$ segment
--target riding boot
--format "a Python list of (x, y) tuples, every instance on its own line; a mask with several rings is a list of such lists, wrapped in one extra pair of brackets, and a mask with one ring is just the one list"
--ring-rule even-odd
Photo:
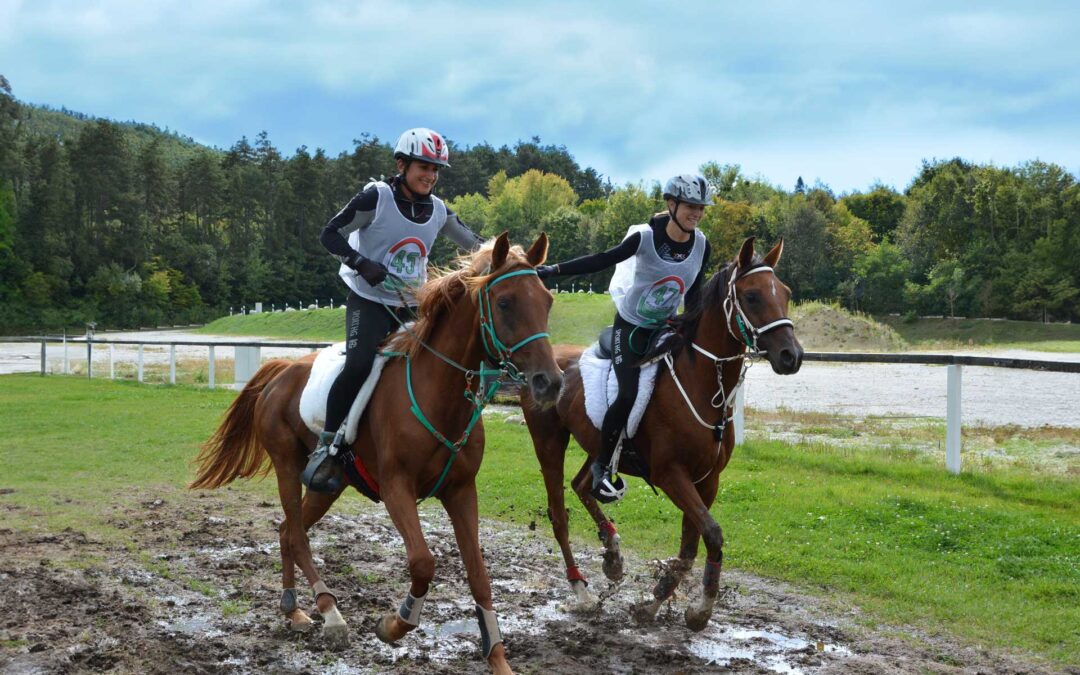
[(345, 479), (344, 472), (337, 457), (340, 448), (344, 442), (344, 427), (335, 432), (324, 431), (319, 434), (319, 442), (316, 448), (311, 454), (301, 477), (302, 482), (312, 491), (333, 494), (340, 490)]
[(621, 476), (613, 476), (611, 462), (616, 447), (622, 434), (622, 429), (620, 428), (604, 436), (601, 451), (591, 465), (592, 485), (591, 493), (593, 497), (602, 503), (610, 503), (618, 501), (625, 495), (626, 485)]

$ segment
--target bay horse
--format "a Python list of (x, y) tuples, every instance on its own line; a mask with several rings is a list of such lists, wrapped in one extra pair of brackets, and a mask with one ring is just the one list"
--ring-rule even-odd
[[(735, 435), (730, 420), (736, 387), (741, 383), (747, 351), (764, 350), (775, 373), (792, 374), (800, 369), (803, 352), (787, 314), (791, 290), (778, 279), (774, 271), (783, 251), (782, 239), (763, 259), (755, 256), (753, 237), (745, 240), (736, 258), (725, 264), (704, 284), (698, 304), (670, 321), (674, 334), (644, 354), (642, 362), (661, 358), (654, 390), (631, 446), (643, 465), (637, 473), (664, 492), (683, 513), (681, 545), (677, 557), (666, 562), (651, 599), (632, 607), (633, 618), (643, 623), (652, 621), (663, 602), (670, 598), (692, 566), (702, 537), (707, 551), (701, 602), (686, 609), (685, 624), (697, 632), (707, 626), (719, 588), (723, 540), (722, 529), (709, 512), (717, 494), (719, 476), (731, 458)], [(570, 484), (596, 523), (604, 549), (604, 575), (615, 581), (622, 580), (623, 562), (617, 530), (591, 495), (590, 463), (601, 447), (600, 433), (586, 414), (582, 376), (577, 363), (584, 349), (557, 344), (556, 358), (564, 373), (563, 388), (555, 407), (541, 407), (529, 391), (522, 389), (522, 408), (541, 467), (548, 498), (548, 513), (567, 568), (567, 577), (580, 608), (594, 607), (596, 600), (587, 589), (587, 579), (578, 569), (569, 543), (563, 481), (565, 454), (571, 434), (589, 455)]]
[[(399, 611), (388, 613), (378, 621), (375, 632), (383, 642), (395, 642), (419, 625), (421, 609), (434, 574), (435, 560), (425, 540), (417, 510), (418, 499), (435, 493), (452, 523), (480, 624), (483, 653), (494, 673), (511, 673), (493, 608), (490, 582), (478, 539), (477, 475), (484, 452), (484, 432), (480, 412), (498, 387), (497, 376), (507, 372), (526, 383), (533, 399), (548, 406), (556, 399), (562, 381), (546, 331), (552, 298), (533, 270), (545, 260), (549, 242), (543, 233), (526, 252), (510, 246), (505, 232), (492, 243), (461, 259), (457, 270), (429, 281), (420, 290), (417, 324), (391, 338), (386, 347), (397, 357), (387, 361), (351, 448), (404, 540), (411, 587)], [(320, 520), (345, 488), (332, 495), (302, 490), (300, 475), (317, 438), (300, 417), (299, 402), (315, 356), (311, 355), (297, 361), (275, 360), (264, 363), (230, 406), (220, 426), (203, 447), (192, 488), (216, 488), (237, 479), (275, 471), (285, 518), (279, 529), (283, 591), (280, 607), (294, 631), (307, 631), (314, 624), (297, 602), (294, 565), (299, 565), (314, 594), (317, 607), (324, 620), (323, 636), (333, 649), (348, 645), (348, 629), (337, 607), (337, 598), (322, 580), (313, 560), (306, 530)]]

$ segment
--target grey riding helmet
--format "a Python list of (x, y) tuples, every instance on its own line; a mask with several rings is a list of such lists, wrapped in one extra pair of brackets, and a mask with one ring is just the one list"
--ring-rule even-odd
[(664, 199), (673, 199), (679, 202), (705, 206), (710, 206), (713, 202), (713, 191), (704, 178), (700, 175), (688, 174), (682, 174), (670, 178), (665, 185), (663, 195)]

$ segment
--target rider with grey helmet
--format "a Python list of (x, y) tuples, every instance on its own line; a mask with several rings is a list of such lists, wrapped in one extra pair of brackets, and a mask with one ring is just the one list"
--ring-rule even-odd
[(416, 128), (405, 131), (398, 140), (394, 152), (398, 174), (388, 180), (369, 183), (323, 228), (319, 241), (342, 263), (339, 273), (350, 290), (346, 302), (346, 362), (329, 391), (325, 427), (301, 477), (310, 490), (334, 493), (341, 489), (344, 475), (340, 461), (325, 461), (330, 457), (343, 458), (344, 420), (373, 364), (377, 346), (406, 319), (416, 305), (414, 292), (427, 278), (427, 259), (437, 236), (442, 234), (467, 251), (478, 248), (483, 241), (465, 226), (432, 191), (442, 168), (449, 168), (449, 150), (443, 137), (430, 129)]
[(620, 500), (627, 489), (621, 477), (613, 476), (612, 459), (637, 394), (640, 369), (638, 362), (657, 332), (677, 311), (684, 299), (688, 306), (696, 302), (711, 252), (706, 238), (697, 227), (707, 205), (712, 205), (712, 191), (703, 177), (684, 173), (668, 180), (663, 193), (668, 212), (655, 214), (647, 224), (632, 225), (620, 245), (602, 252), (551, 265), (536, 267), (540, 277), (590, 274), (617, 266), (608, 289), (617, 308), (614, 320), (611, 350), (619, 393), (605, 415), (601, 430), (602, 450), (591, 466), (593, 480), (592, 495), (604, 503)]

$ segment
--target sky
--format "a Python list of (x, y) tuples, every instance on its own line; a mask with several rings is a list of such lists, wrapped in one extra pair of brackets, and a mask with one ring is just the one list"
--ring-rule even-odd
[(490, 2), (190, 0), (0, 0), (0, 67), (18, 99), (115, 119), (154, 123), (222, 149), (264, 130), (287, 156), (303, 145), (338, 155), (365, 131), (391, 143), (406, 127), (430, 126), (460, 145), (511, 145), (534, 137), (567, 148), (580, 164), (592, 166), (615, 183), (660, 181), (673, 174), (696, 171), (706, 161), (740, 165), (744, 173), (790, 189), (800, 175), (809, 185), (819, 180), (838, 193), (864, 190), (879, 182), (903, 190), (926, 159), (959, 157), (1008, 167), (1034, 158), (1056, 163), (1080, 175), (1080, 2), (921, 2), (650, 2)]

